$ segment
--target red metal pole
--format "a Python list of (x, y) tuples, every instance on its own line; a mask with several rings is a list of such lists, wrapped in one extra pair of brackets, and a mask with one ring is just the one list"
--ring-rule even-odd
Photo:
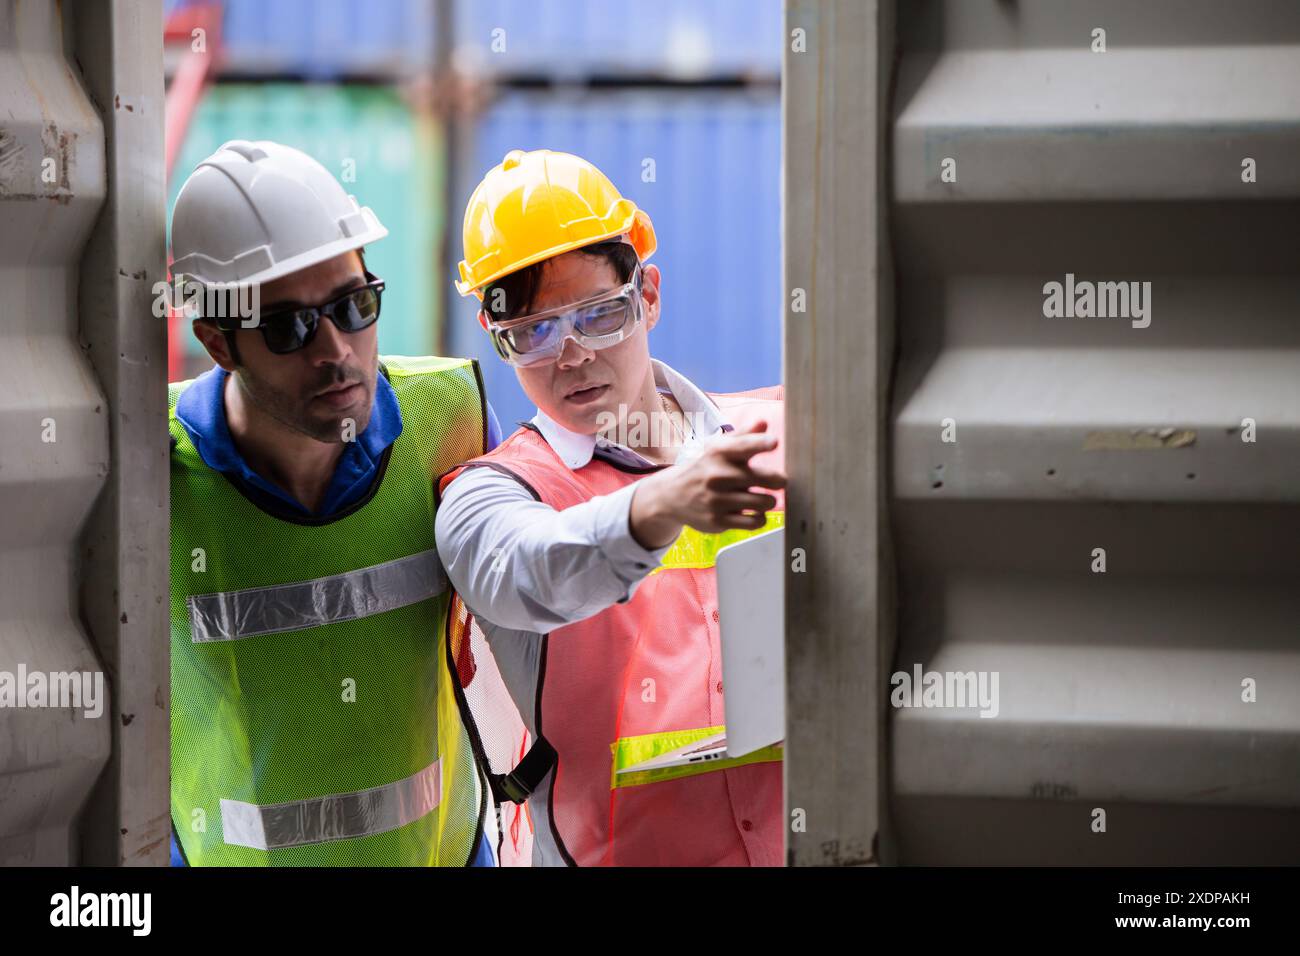
[[(166, 92), (165, 111), (165, 172), (169, 182), (182, 144), (207, 83), (214, 72), (214, 64), (219, 50), (222, 10), (219, 2), (192, 5), (178, 10), (167, 21), (164, 31), (164, 42), (187, 43), (191, 49), (182, 59)], [(177, 381), (184, 376), (184, 348), (179, 313), (169, 308), (168, 317), (168, 381)], [(194, 49), (199, 39), (195, 34), (195, 30), (203, 30), (201, 48)], [(171, 281), (169, 256), (167, 281)]]

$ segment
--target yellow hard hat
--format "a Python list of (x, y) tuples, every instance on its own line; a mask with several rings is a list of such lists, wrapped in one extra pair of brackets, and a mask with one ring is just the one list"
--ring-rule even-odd
[(499, 165), (489, 171), (470, 197), (464, 218), (463, 231), (464, 258), (459, 264), (460, 279), (455, 284), (461, 295), (476, 294), (481, 300), (483, 288), (504, 276), (535, 263), (599, 241), (626, 234), (642, 262), (657, 248), (651, 219), (629, 199), (623, 198), (607, 177), (591, 163), (572, 154), (547, 150), (511, 150)]

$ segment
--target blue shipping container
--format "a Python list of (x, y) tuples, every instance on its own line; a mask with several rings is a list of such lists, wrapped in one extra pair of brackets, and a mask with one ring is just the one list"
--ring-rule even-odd
[(653, 3), (622, 0), (474, 0), (457, 4), (457, 51), (470, 51), (474, 61), (496, 73), (574, 76), (592, 74), (650, 74), (689, 79), (723, 75), (780, 76), (783, 10), (781, 0), (664, 0)]
[(426, 68), (432, 57), (434, 28), (433, 3), (426, 0), (225, 0), (222, 37), (224, 69), (233, 72), (270, 75), (296, 74), (312, 79), (331, 79), (355, 75), (389, 75), (409, 73)]
[[(475, 168), (457, 171), (458, 208), (448, 209), (448, 221), (459, 227), (467, 198), (484, 173), (513, 148), (547, 148), (576, 153), (593, 162), (653, 219), (659, 245), (651, 261), (663, 271), (661, 323), (650, 333), (650, 352), (709, 391), (732, 391), (773, 384), (781, 379), (780, 108), (777, 92), (602, 92), (559, 97), (552, 93), (521, 92), (508, 95), (484, 116), (474, 142)], [(447, 354), (475, 356), (481, 361), (490, 398), (506, 430), (535, 414), (510, 367), (500, 361), (475, 319), (478, 299), (455, 297), (445, 327)], [(449, 242), (449, 284), (462, 251), (459, 231)]]
[[(592, 73), (658, 75), (687, 79), (742, 75), (779, 76), (783, 36), (781, 0), (663, 0), (650, 5), (632, 0), (457, 0), (455, 11), (456, 45), (463, 55), (492, 73), (507, 75), (585, 76)], [(429, 64), (434, 47), (434, 5), (432, 0), (226, 0), (223, 26), (224, 68), (231, 72), (260, 75), (299, 75), (314, 79), (410, 73)], [(168, 10), (184, 4), (171, 1)]]

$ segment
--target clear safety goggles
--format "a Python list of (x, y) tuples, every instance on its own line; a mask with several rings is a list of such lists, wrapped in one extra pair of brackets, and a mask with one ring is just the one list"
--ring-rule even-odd
[(571, 337), (585, 347), (598, 350), (616, 345), (631, 335), (642, 318), (641, 269), (637, 266), (630, 281), (621, 287), (586, 300), (522, 317), (505, 325), (489, 323), (488, 329), (497, 352), (505, 362), (517, 367), (527, 367), (554, 362), (562, 352), (566, 340)]

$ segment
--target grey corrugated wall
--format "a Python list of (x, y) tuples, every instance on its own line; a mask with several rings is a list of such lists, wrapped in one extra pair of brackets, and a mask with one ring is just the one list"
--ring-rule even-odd
[[(892, 409), (892, 520), (898, 546), (900, 613), (895, 669), (999, 673), (998, 716), (981, 719), (974, 710), (892, 709), (891, 784), (900, 860), (905, 863), (1279, 863), (1300, 861), (1300, 269), (1300, 6), (1279, 2), (950, 2), (900, 3), (890, 171), (899, 343)], [(1046, 284), (1149, 282), (1146, 315), (1045, 317)]]
[[(134, 0), (86, 0), (78, 4), (0, 0), (0, 703), (0, 865), (166, 863), (168, 810), (167, 450), (164, 323), (152, 315), (152, 284), (165, 278), (163, 248), (161, 4)], [(91, 675), (80, 707), (15, 707), (17, 700), (40, 705), (32, 674)]]
[[(1227, 864), (1300, 862), (1300, 271), (1300, 8), (1289, 2), (989, 0), (789, 0), (786, 7), (784, 255), (790, 540), (797, 553), (787, 578), (787, 806), (793, 864)], [(903, 706), (901, 674), (997, 676), (995, 708)], [(1124, 305), (1118, 284), (1104, 289), (1122, 316), (1056, 315), (1053, 287), (1122, 282), (1143, 296)]]

